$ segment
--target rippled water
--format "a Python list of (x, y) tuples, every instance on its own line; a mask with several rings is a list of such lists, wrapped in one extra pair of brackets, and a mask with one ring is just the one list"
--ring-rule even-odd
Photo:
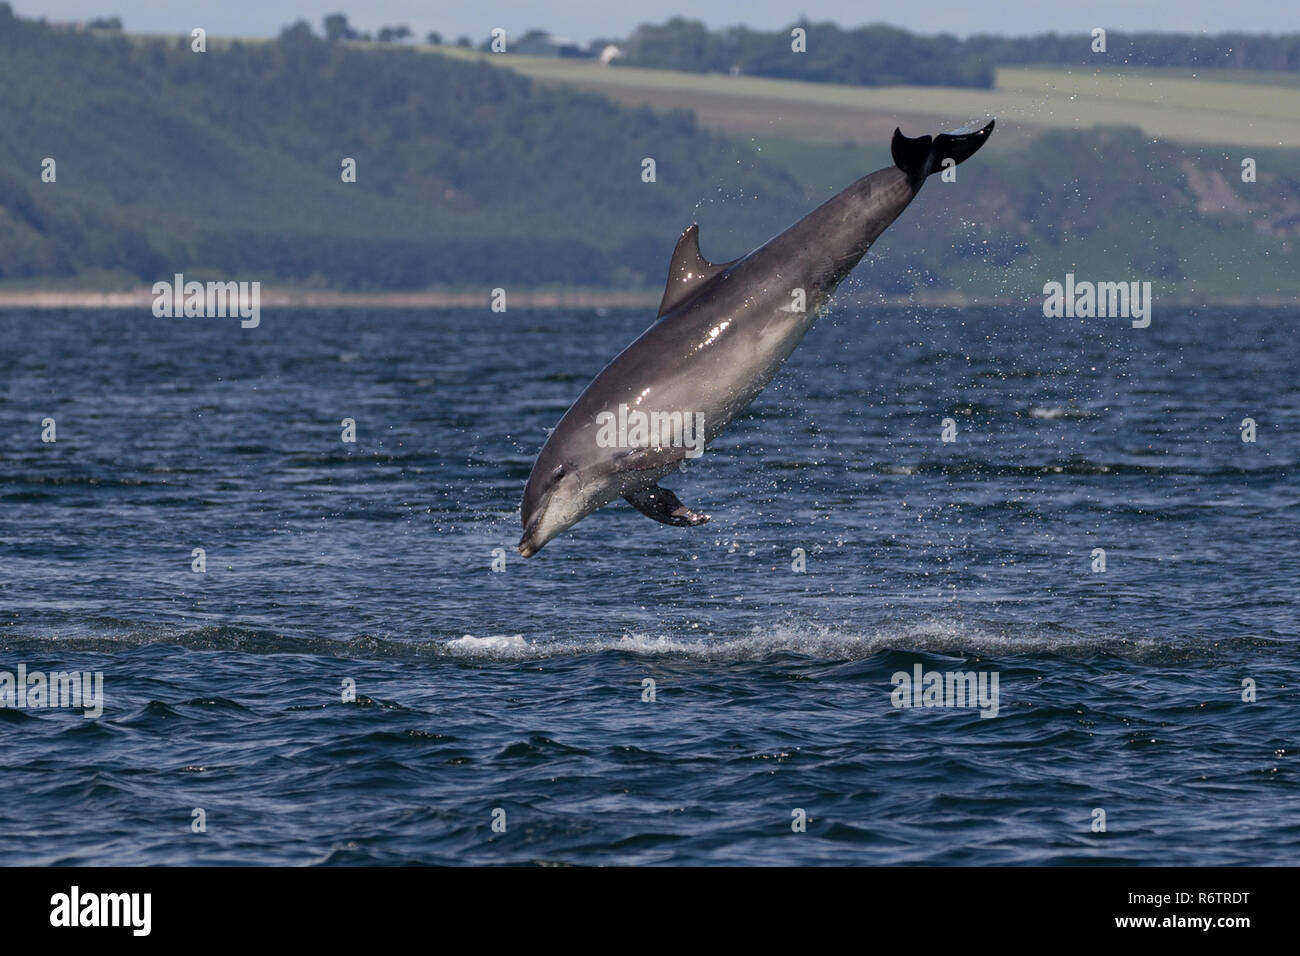
[[(621, 502), (589, 517), (528, 562), (515, 554), (521, 487), (547, 430), (603, 364), (649, 321), (639, 312), (265, 312), (257, 330), (221, 319), (160, 320), (133, 312), (0, 314), (0, 671), (103, 671), (104, 711), (97, 720), (68, 709), (0, 708), (0, 863), (108, 863), (1300, 863), (1297, 490), (1297, 311), (1169, 309), (1140, 331), (1121, 319), (1049, 320), (1031, 310), (840, 310), (822, 319), (776, 381), (706, 455), (664, 484), (714, 520), (694, 530), (656, 525)], [(894, 707), (894, 674), (922, 671), (997, 673), (999, 710)], [(340, 442), (342, 419), (356, 420), (358, 442)], [(57, 442), (40, 441), (44, 418), (56, 420)], [(193, 548), (206, 550), (206, 573), (191, 571)], [(1245, 417), (1256, 420), (1257, 442), (1240, 440)], [(941, 442), (942, 419), (954, 420), (958, 440)]]

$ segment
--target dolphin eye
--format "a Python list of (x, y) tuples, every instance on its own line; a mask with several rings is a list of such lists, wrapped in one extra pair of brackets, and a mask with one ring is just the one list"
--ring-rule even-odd
[(566, 467), (563, 465), (559, 465), (552, 473), (550, 477), (550, 482), (553, 483), (557, 482), (565, 476), (566, 472)]

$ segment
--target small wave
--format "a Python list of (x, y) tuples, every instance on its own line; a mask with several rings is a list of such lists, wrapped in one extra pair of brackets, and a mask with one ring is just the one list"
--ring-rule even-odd
[(475, 638), (468, 636), (442, 644), (443, 654), (518, 660), (611, 653), (712, 662), (758, 661), (791, 654), (831, 661), (856, 661), (887, 653), (927, 653), (957, 658), (1058, 657), (1083, 658), (1108, 655), (1144, 663), (1165, 664), (1204, 660), (1234, 644), (1250, 648), (1276, 646), (1268, 639), (1245, 639), (1235, 642), (1111, 635), (1090, 635), (1059, 628), (1028, 632), (1018, 628), (1000, 628), (939, 622), (861, 630), (824, 625), (791, 625), (757, 628), (745, 635), (686, 637), (646, 633), (628, 633), (615, 638), (568, 639), (528, 641), (521, 636)]
[(1033, 406), (1028, 411), (1028, 415), (1032, 418), (1043, 420), (1072, 419), (1085, 419), (1095, 417), (1093, 413), (1080, 409), (1061, 406)]
[(521, 635), (496, 635), (481, 637), (466, 635), (461, 638), (449, 641), (446, 646), (451, 651), (468, 656), (526, 656), (534, 649)]
[(1170, 477), (1226, 478), (1230, 479), (1287, 476), (1294, 472), (1295, 466), (1287, 463), (1252, 466), (1220, 465), (1208, 466), (1150, 464), (1127, 462), (1102, 462), (1080, 457), (1035, 463), (1004, 463), (972, 458), (953, 460), (924, 460), (913, 462), (872, 462), (868, 469), (882, 474), (903, 475), (975, 475), (991, 478), (1016, 478), (1052, 475), (1090, 476), (1105, 475), (1151, 477), (1155, 478)]

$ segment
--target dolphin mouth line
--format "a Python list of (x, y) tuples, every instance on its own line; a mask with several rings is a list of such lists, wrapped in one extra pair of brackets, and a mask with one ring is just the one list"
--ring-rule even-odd
[(524, 528), (523, 534), (517, 546), (517, 550), (524, 558), (528, 558), (540, 551), (542, 545), (535, 545), (532, 539), (547, 511), (550, 503), (549, 495), (546, 501)]

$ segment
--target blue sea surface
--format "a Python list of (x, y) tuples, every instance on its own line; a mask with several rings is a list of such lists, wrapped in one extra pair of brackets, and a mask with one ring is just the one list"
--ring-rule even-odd
[[(642, 311), (264, 311), (258, 329), (227, 319), (158, 319), (139, 311), (0, 312), (0, 672), (102, 671), (103, 715), (90, 719), (74, 708), (0, 707), (0, 864), (1294, 864), (1300, 861), (1300, 626), (1297, 621), (1300, 427), (1300, 310), (1158, 308), (1147, 330), (1120, 319), (1046, 319), (1034, 308), (839, 308), (821, 319), (773, 384), (705, 455), (663, 483), (714, 520), (699, 528), (667, 528), (619, 502), (587, 518), (526, 562), (516, 554), (522, 487), (546, 434), (595, 373), (650, 321)], [(894, 675), (977, 671), (999, 680), (996, 717), (971, 706), (899, 707)], [(43, 419), (55, 419), (57, 441), (42, 442)]]

